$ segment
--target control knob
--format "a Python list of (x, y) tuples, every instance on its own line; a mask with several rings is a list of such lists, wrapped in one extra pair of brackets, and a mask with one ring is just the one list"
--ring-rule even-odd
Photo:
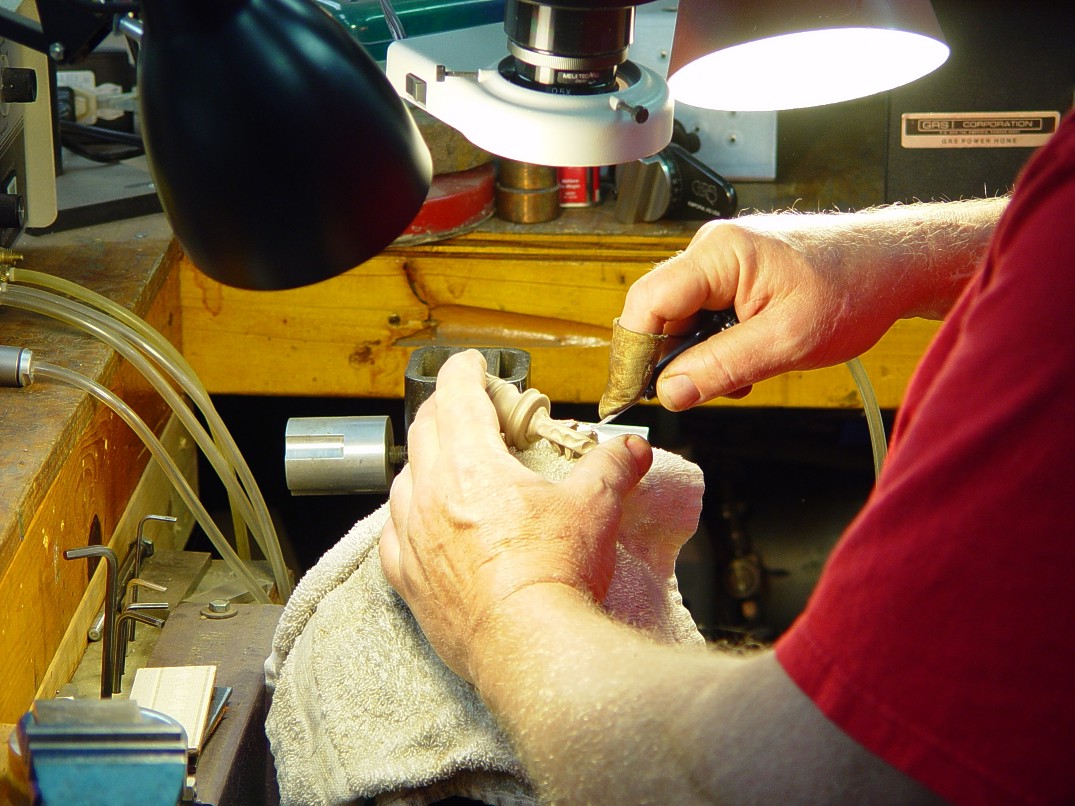
[(30, 68), (10, 67), (2, 67), (0, 71), (0, 102), (7, 103), (31, 103), (37, 99), (37, 79), (35, 70)]
[(725, 179), (678, 144), (672, 143), (656, 154), (616, 168), (616, 189), (617, 197), (614, 212), (617, 219), (624, 223), (651, 222), (659, 219), (702, 220), (731, 217), (737, 209), (737, 197), (734, 187)]

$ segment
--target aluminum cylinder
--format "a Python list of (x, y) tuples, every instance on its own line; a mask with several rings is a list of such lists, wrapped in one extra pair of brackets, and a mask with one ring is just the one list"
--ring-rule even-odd
[(23, 387), (29, 385), (33, 380), (33, 370), (32, 351), (28, 349), (5, 346), (0, 346), (0, 387)]
[(317, 495), (385, 492), (390, 488), (395, 472), (391, 455), (395, 446), (391, 421), (387, 416), (327, 417), (293, 418), (288, 420), (285, 432), (285, 472), (287, 485), (293, 495)]

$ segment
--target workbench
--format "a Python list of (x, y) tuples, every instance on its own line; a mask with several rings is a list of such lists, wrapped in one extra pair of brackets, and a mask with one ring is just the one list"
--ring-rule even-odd
[[(214, 282), (191, 266), (160, 215), (19, 241), (26, 268), (50, 271), (85, 284), (144, 316), (182, 349), (208, 390), (213, 394), (396, 398), (403, 394), (404, 368), (413, 349), (430, 343), (521, 347), (532, 353), (532, 384), (559, 402), (596, 403), (604, 386), (611, 321), (619, 313), (628, 286), (653, 266), (690, 243), (698, 222), (619, 225), (606, 207), (565, 211), (558, 220), (541, 225), (514, 225), (492, 219), (474, 231), (441, 242), (391, 248), (359, 268), (313, 286), (280, 292), (239, 291)], [(160, 477), (144, 480), (149, 454), (123, 422), (76, 390), (43, 381), (26, 389), (0, 389), (0, 575), (0, 654), (5, 660), (0, 696), (0, 723), (13, 723), (36, 696), (51, 696), (69, 676), (84, 648), (86, 628), (99, 609), (103, 588), (100, 573), (90, 584), (86, 561), (64, 562), (62, 550), (99, 541), (125, 551), (138, 520), (146, 514), (183, 514)], [(835, 143), (833, 120), (808, 116), (781, 118), (780, 182), (739, 184), (740, 209), (852, 209), (880, 202), (884, 131), (871, 129), (883, 113), (883, 102), (869, 101), (859, 122), (844, 115)], [(97, 341), (33, 315), (0, 310), (0, 344), (31, 347), (38, 358), (78, 369), (116, 390), (160, 433), (166, 433), (170, 411), (133, 371)], [(713, 405), (853, 409), (862, 405), (847, 369), (835, 368), (787, 375), (761, 384), (743, 401), (718, 401)], [(883, 408), (895, 408), (935, 325), (915, 320), (899, 323), (862, 359)], [(188, 516), (170, 535), (154, 534), (163, 546), (181, 547), (191, 523)]]

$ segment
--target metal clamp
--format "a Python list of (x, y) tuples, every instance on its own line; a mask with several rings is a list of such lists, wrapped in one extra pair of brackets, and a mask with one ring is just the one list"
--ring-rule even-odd
[(180, 800), (187, 777), (188, 757), (187, 736), (181, 724), (167, 715), (141, 707), (129, 700), (83, 700), (39, 700), (20, 720), (9, 744), (9, 752), (23, 764), (34, 783), (36, 802), (45, 805), (79, 803), (88, 806), (104, 806), (117, 803), (138, 803), (147, 806), (174, 806)]
[[(397, 467), (406, 462), (406, 448), (395, 444), (392, 423), (387, 416), (290, 418), (285, 429), (285, 474), (292, 495), (379, 493), (389, 491)], [(436, 345), (423, 347), (414, 351), (405, 370), (404, 417), (405, 427), (409, 428), (419, 407), (434, 391), (438, 372), (449, 356), (468, 348)], [(523, 391), (528, 387), (530, 373), (530, 354), (523, 350), (514, 348), (479, 348), (486, 359), (488, 374)]]

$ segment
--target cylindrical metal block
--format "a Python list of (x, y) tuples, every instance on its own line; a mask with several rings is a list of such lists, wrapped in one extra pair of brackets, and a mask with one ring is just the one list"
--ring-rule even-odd
[(32, 351), (28, 349), (6, 346), (0, 346), (0, 387), (21, 387), (29, 385), (33, 380), (33, 372)]
[(543, 190), (559, 185), (557, 167), (547, 166), (507, 159), (501, 159), (499, 163), (497, 180), (500, 185), (506, 188), (516, 190)]
[(552, 220), (560, 216), (560, 194), (557, 168), (506, 159), (500, 161), (495, 193), (496, 212), (499, 218), (516, 223), (538, 223)]
[(394, 443), (392, 424), (388, 416), (325, 417), (293, 418), (288, 420), (285, 433), (285, 474), (288, 487), (293, 495), (350, 494), (368, 492), (385, 492), (390, 488), (395, 472), (390, 456)]
[(496, 211), (499, 218), (515, 223), (526, 224), (540, 223), (555, 220), (561, 213), (559, 185), (543, 190), (519, 190), (506, 188), (498, 184), (495, 190)]

